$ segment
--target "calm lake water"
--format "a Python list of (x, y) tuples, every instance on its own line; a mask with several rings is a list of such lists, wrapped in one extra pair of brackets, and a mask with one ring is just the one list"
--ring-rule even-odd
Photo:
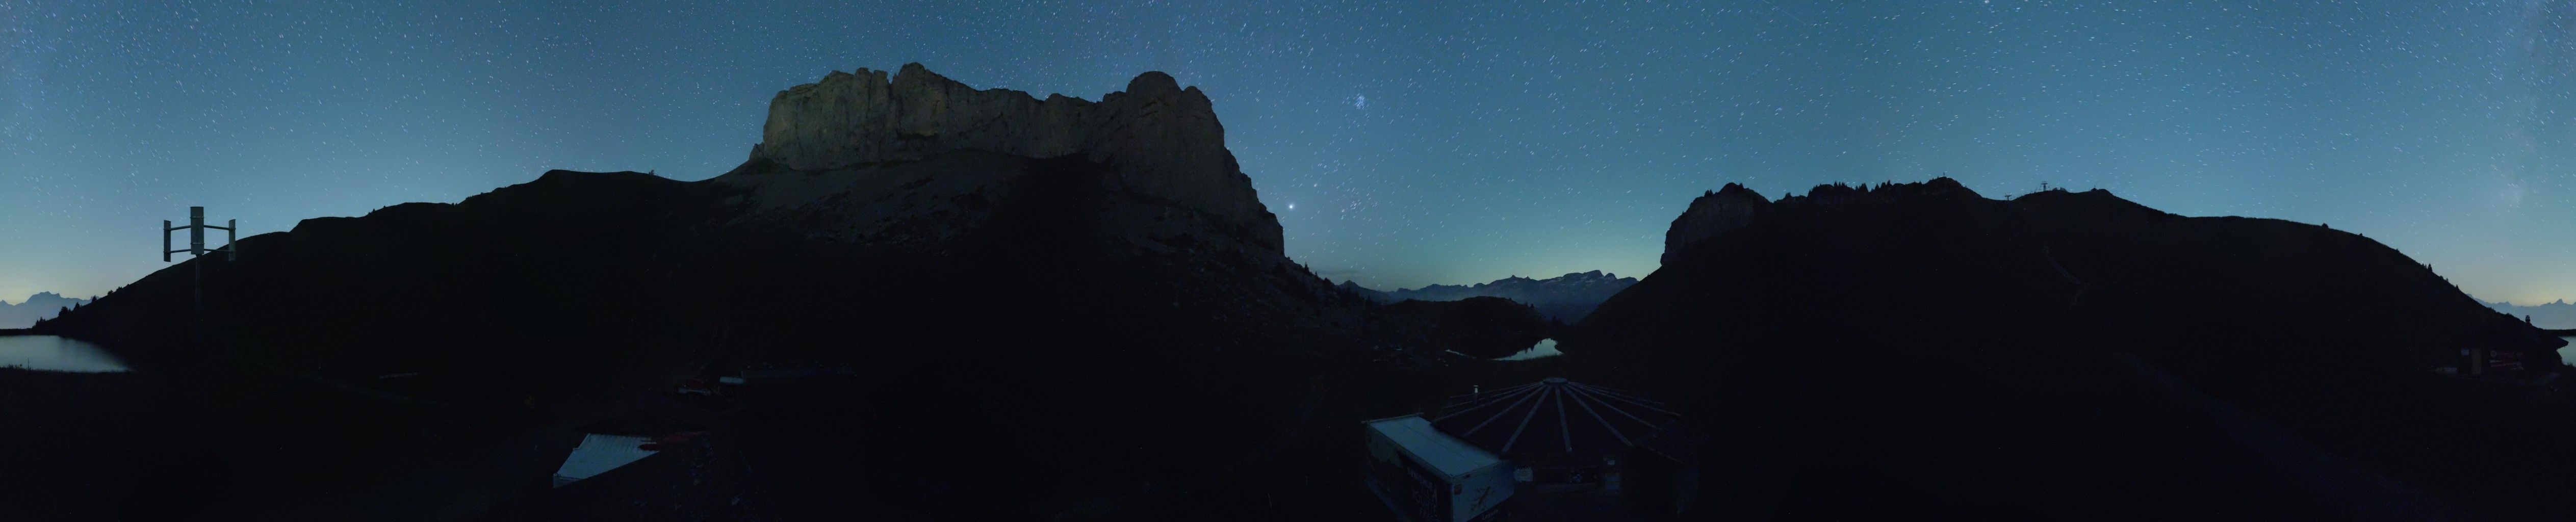
[(0, 336), (0, 367), (15, 367), (35, 370), (88, 373), (129, 371), (123, 363), (96, 345), (76, 340), (54, 336), (32, 335)]
[(1518, 353), (1494, 360), (1514, 361), (1534, 359), (1561, 355), (1556, 346), (1556, 341), (1551, 338), (1540, 340), (1530, 348)]
[(2570, 346), (2559, 349), (2559, 353), (2562, 359), (2570, 364), (2576, 364), (2576, 337), (2562, 337), (2570, 342)]

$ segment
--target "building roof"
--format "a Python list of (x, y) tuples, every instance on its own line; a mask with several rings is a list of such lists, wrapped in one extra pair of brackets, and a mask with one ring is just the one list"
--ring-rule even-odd
[(1370, 421), (1365, 424), (1395, 443), (1397, 447), (1428, 467), (1451, 478), (1457, 477), (1501, 463), (1501, 459), (1493, 454), (1440, 432), (1418, 414)]
[(658, 451), (641, 449), (641, 445), (652, 442), (650, 437), (623, 435), (594, 434), (585, 434), (584, 440), (572, 451), (563, 464), (554, 475), (554, 486), (559, 487), (572, 482), (588, 478), (652, 455)]
[(1559, 377), (1491, 391), (1451, 397), (1430, 421), (1437, 429), (1496, 453), (1512, 455), (1591, 453), (1620, 450), (1638, 445), (1677, 422), (1681, 418), (1662, 403), (1631, 392), (1573, 382)]

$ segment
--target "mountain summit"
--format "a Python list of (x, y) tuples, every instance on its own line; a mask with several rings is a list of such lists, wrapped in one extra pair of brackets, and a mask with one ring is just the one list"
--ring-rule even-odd
[(1769, 204), (1769, 200), (1737, 183), (1728, 183), (1719, 190), (1707, 192), (1692, 201), (1685, 211), (1675, 219), (1668, 230), (1665, 251), (1661, 259), (1662, 264), (1671, 264), (1673, 255), (1680, 247), (1706, 238), (1724, 230), (1742, 226), (1750, 221), (1752, 215)]
[[(191, 418), (264, 419), (191, 431), (224, 467), (170, 466), (237, 499), (294, 495), (276, 510), (358, 510), (342, 520), (428, 502), (474, 507), (519, 495), (504, 520), (576, 520), (583, 498), (648, 494), (599, 485), (500, 493), (452, 487), (479, 480), (438, 470), (436, 462), (479, 462), (496, 477), (542, 476), (563, 457), (506, 457), (531, 446), (498, 443), (645, 406), (615, 398), (749, 367), (853, 367), (851, 379), (821, 379), (793, 394), (771, 385), (710, 439), (719, 452), (746, 454), (742, 471), (705, 482), (743, 485), (769, 517), (825, 519), (863, 511), (903, 518), (1231, 519), (1244, 510), (1299, 509), (1285, 519), (1349, 519), (1338, 489), (1303, 477), (1358, 475), (1336, 430), (1380, 412), (1386, 384), (1360, 380), (1392, 365), (1418, 369), (1476, 361), (1421, 347), (1430, 319), (1397, 313), (1332, 286), (1280, 252), (1280, 230), (1226, 150), (1207, 96), (1151, 72), (1098, 102), (970, 88), (911, 64), (898, 73), (837, 73), (779, 94), (752, 158), (727, 174), (690, 183), (639, 173), (554, 172), (455, 203), (403, 203), (358, 217), (305, 219), (290, 231), (242, 238), (240, 258), (198, 257), (151, 274), (38, 330), (100, 343), (143, 373), (186, 385)], [(291, 477), (402, 476), (420, 483), (296, 485)], [(299, 518), (250, 505), (247, 512), (164, 518)], [(204, 272), (202, 320), (192, 306), (192, 273)], [(732, 491), (691, 507), (733, 512)], [(335, 444), (280, 446), (281, 436)]]
[(832, 72), (816, 83), (795, 86), (778, 93), (771, 104), (761, 143), (754, 147), (745, 169), (773, 165), (790, 170), (814, 172), (928, 159), (949, 152), (971, 149), (1039, 159), (1076, 155), (1111, 167), (1115, 172), (1105, 180), (1119, 190), (1166, 199), (1216, 215), (1274, 253), (1282, 249), (1281, 229), (1276, 219), (1258, 199), (1250, 180), (1224, 145), (1224, 133), (1209, 98), (1196, 87), (1182, 88), (1169, 74), (1148, 71), (1131, 80), (1124, 91), (1106, 94), (1097, 102), (1053, 94), (1042, 100), (1020, 90), (977, 89), (909, 63), (890, 77), (885, 71)]
[(1730, 183), (1693, 200), (1685, 212), (1674, 220), (1667, 233), (1666, 250), (1662, 257), (1662, 264), (1672, 265), (1676, 253), (1686, 246), (1752, 222), (1754, 215), (1774, 206), (1832, 205), (1857, 201), (1885, 201), (1914, 198), (1982, 198), (1977, 193), (1953, 179), (1944, 176), (1917, 183), (1883, 183), (1875, 187), (1838, 183), (1814, 186), (1806, 196), (1785, 195), (1779, 201), (1772, 201), (1737, 183)]

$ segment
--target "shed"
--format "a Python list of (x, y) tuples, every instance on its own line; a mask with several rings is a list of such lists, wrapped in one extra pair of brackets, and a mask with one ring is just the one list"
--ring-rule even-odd
[(2510, 379), (2546, 378), (2546, 373), (2561, 367), (2557, 350), (2568, 345), (2569, 341), (2555, 337), (2546, 331), (2504, 315), (2499, 321), (2495, 321), (2454, 343), (2460, 358), (2454, 373), (2467, 376)]
[(1503, 511), (1497, 508), (1515, 493), (1514, 466), (1495, 455), (1466, 442), (1440, 432), (1418, 414), (1366, 421), (1370, 488), (1400, 516), (1415, 521), (1461, 522), (1497, 519)]

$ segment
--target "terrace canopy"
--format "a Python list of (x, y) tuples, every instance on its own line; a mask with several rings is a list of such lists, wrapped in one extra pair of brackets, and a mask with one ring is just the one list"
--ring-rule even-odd
[(1622, 451), (1642, 443), (1680, 418), (1662, 403), (1631, 392), (1574, 382), (1561, 378), (1552, 378), (1512, 387), (1450, 397), (1431, 422), (1439, 430), (1506, 457), (1545, 454), (1604, 454)]

